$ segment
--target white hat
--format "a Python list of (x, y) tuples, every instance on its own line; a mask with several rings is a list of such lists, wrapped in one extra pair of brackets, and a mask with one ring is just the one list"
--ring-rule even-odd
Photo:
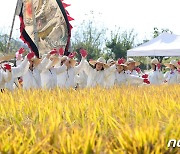
[(159, 64), (159, 62), (157, 58), (155, 58), (151, 60), (151, 64), (156, 64), (154, 65)]
[(180, 67), (177, 62), (176, 60), (171, 60), (170, 63), (165, 63), (164, 65), (168, 67), (169, 69), (171, 64), (172, 65), (178, 68)]
[(101, 57), (97, 60), (93, 60), (89, 61), (90, 64), (94, 66), (95, 64), (99, 63), (103, 64), (104, 68), (107, 68), (109, 66), (106, 64), (106, 60), (102, 57)]
[(108, 65), (115, 64), (116, 62), (112, 59), (108, 59), (107, 64)]
[(61, 59), (61, 61), (62, 61), (66, 60), (64, 61), (69, 60), (71, 67), (74, 67), (75, 66), (77, 61), (74, 59), (68, 58), (67, 56), (63, 56)]
[(141, 63), (136, 61), (132, 58), (128, 58), (125, 64), (127, 65), (131, 63), (135, 63), (135, 66), (139, 66), (140, 64)]

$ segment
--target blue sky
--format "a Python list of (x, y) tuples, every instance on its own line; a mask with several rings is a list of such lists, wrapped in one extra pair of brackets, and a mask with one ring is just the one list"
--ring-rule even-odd
[[(71, 4), (71, 5), (68, 9), (71, 15), (76, 20), (71, 22), (74, 27), (78, 27), (82, 22), (84, 20), (88, 20), (88, 15), (90, 11), (94, 11), (95, 17), (96, 22), (111, 30), (115, 30), (115, 26), (120, 27), (125, 30), (134, 29), (137, 34), (138, 34), (137, 41), (141, 41), (146, 38), (149, 39), (152, 35), (153, 27), (164, 28), (168, 28), (176, 34), (180, 35), (180, 10), (179, 8), (180, 4), (180, 0), (65, 0), (65, 2)], [(0, 17), (1, 21), (0, 24), (1, 32), (9, 33), (9, 31), (11, 24), (16, 3), (16, 0), (5, 0), (0, 2)], [(13, 32), (14, 37), (18, 37), (19, 20), (17, 16), (15, 25), (14, 34)]]

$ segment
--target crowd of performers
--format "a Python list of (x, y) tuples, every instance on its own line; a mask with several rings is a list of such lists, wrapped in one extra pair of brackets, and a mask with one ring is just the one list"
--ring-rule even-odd
[(40, 59), (36, 57), (33, 52), (29, 53), (25, 56), (22, 55), (26, 52), (22, 47), (16, 54), (16, 65), (9, 62), (7, 57), (0, 57), (0, 87), (1, 91), (7, 89), (12, 91), (18, 88), (29, 89), (41, 89), (39, 88), (51, 89), (59, 87), (60, 88), (80, 88), (100, 86), (107, 88), (115, 86), (124, 85), (147, 85), (176, 84), (180, 84), (180, 63), (173, 59), (169, 64), (164, 64), (169, 70), (164, 75), (161, 70), (161, 66), (157, 58), (152, 59), (151, 64), (151, 70), (146, 74), (142, 72), (139, 68), (140, 63), (131, 58), (125, 59), (121, 58), (116, 61), (110, 58), (107, 62), (102, 56), (97, 60), (90, 60), (89, 63), (86, 59), (87, 55), (88, 54), (86, 50), (79, 50), (82, 57), (79, 63), (75, 60), (76, 53), (72, 52), (69, 56), (64, 56), (64, 51), (62, 48), (58, 50), (55, 49), (46, 54), (43, 55)]

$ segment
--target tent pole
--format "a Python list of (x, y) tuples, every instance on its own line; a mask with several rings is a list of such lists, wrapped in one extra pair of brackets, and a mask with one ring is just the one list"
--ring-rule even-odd
[(11, 40), (14, 26), (15, 21), (16, 13), (18, 6), (18, 0), (17, 1), (16, 6), (14, 14), (12, 23), (9, 37), (8, 42), (6, 46), (6, 52), (8, 55), (9, 52)]

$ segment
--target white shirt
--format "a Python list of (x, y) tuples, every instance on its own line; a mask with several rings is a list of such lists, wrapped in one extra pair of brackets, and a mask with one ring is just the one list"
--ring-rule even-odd
[(148, 78), (150, 82), (150, 84), (155, 85), (159, 85), (163, 83), (163, 81), (164, 77), (162, 72), (158, 70), (154, 71), (152, 69), (152, 71), (148, 73)]
[(45, 58), (44, 58), (41, 63), (37, 66), (32, 69), (34, 70), (30, 70), (28, 66), (27, 70), (23, 73), (22, 77), (23, 81), (23, 89), (32, 89), (36, 88), (34, 89), (40, 88), (42, 87), (42, 83), (40, 74), (45, 68), (49, 61), (49, 59)]
[(17, 78), (23, 75), (24, 72), (26, 72), (29, 66), (29, 62), (28, 61), (26, 57), (22, 62), (21, 61), (17, 67), (12, 67), (12, 79), (8, 82), (5, 84), (5, 86), (8, 90), (13, 91), (18, 85)]
[(84, 71), (80, 71), (80, 73), (79, 74), (75, 76), (75, 83), (78, 84), (79, 87), (81, 88), (85, 88), (87, 85), (87, 76), (85, 72)]
[(56, 68), (52, 67), (54, 68), (44, 70), (41, 74), (42, 86), (44, 88), (51, 89), (57, 87), (57, 75), (66, 71), (67, 67), (64, 65)]
[(57, 83), (58, 87), (63, 88), (74, 88), (76, 84), (75, 85), (75, 80), (76, 76), (83, 68), (83, 63), (81, 62), (78, 66), (72, 67), (68, 69), (67, 68), (64, 72), (57, 75)]
[(120, 73), (116, 71), (115, 74), (115, 84), (117, 85), (121, 85), (126, 84), (127, 80), (127, 75), (124, 71), (120, 72)]
[(112, 73), (114, 73), (116, 70), (116, 66), (114, 65), (107, 69), (101, 71), (97, 71), (97, 70), (92, 68), (85, 59), (84, 61), (83, 59), (84, 69), (84, 70), (88, 77), (87, 82), (87, 87), (94, 87), (99, 85), (100, 86), (105, 87), (106, 85), (106, 77)]
[(5, 87), (5, 83), (10, 81), (12, 78), (12, 73), (7, 70), (5, 71), (2, 69), (0, 69), (0, 89), (4, 89)]
[(126, 71), (125, 72), (127, 80), (127, 84), (130, 85), (138, 85), (143, 84), (143, 80), (145, 80), (143, 78), (139, 77), (139, 75), (136, 70), (133, 70), (132, 72), (128, 70)]
[(175, 69), (174, 71), (170, 71), (166, 72), (164, 76), (165, 80), (165, 82), (166, 80), (168, 84), (176, 84), (180, 83), (180, 76), (179, 72)]

